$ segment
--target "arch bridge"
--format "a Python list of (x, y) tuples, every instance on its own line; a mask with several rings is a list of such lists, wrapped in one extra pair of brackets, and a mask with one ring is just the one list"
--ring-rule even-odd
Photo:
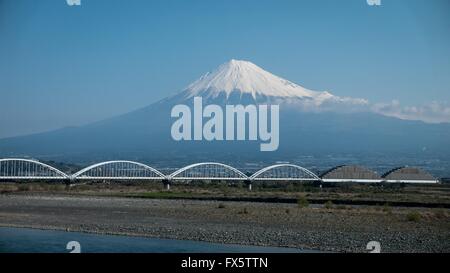
[[(304, 167), (292, 164), (276, 164), (261, 169), (251, 175), (248, 175), (233, 167), (225, 164), (214, 162), (205, 162), (193, 164), (183, 167), (169, 174), (165, 174), (154, 168), (142, 163), (124, 160), (109, 161), (93, 164), (73, 174), (67, 174), (60, 170), (45, 163), (31, 159), (9, 158), (0, 160), (0, 180), (61, 180), (71, 184), (78, 181), (99, 180), (128, 180), (132, 181), (143, 180), (151, 180), (162, 181), (168, 189), (172, 181), (194, 181), (198, 180), (217, 181), (241, 181), (247, 183), (250, 189), (252, 184), (261, 181), (313, 182), (317, 181), (323, 183), (348, 182), (361, 183), (379, 183), (384, 182), (401, 183), (437, 183), (437, 179), (426, 173), (416, 168), (402, 168), (394, 170), (381, 177), (372, 171), (356, 166), (340, 166), (332, 169), (319, 176)], [(353, 176), (358, 173), (358, 177)]]
[(164, 179), (167, 177), (159, 171), (147, 165), (140, 163), (132, 161), (127, 161), (122, 160), (118, 161), (110, 161), (98, 163), (87, 167), (70, 176), (72, 180), (159, 180)]
[(248, 180), (249, 177), (237, 169), (228, 165), (220, 163), (212, 162), (205, 162), (203, 163), (198, 163), (189, 165), (182, 168), (174, 172), (168, 176), (168, 180), (232, 180), (230, 181)]
[(291, 164), (277, 164), (275, 165), (269, 166), (262, 169), (253, 174), (250, 178), (253, 181), (263, 180), (284, 181), (320, 181), (321, 179), (315, 174), (309, 170), (303, 167), (297, 165)]
[(55, 168), (44, 163), (40, 162), (36, 160), (27, 159), (11, 158), (6, 159), (0, 159), (0, 179), (13, 179), (36, 180), (42, 179), (49, 180), (62, 180), (67, 179), (70, 177), (63, 172)]

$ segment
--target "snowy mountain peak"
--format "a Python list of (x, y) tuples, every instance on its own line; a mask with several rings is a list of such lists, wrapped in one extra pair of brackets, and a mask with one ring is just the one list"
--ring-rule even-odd
[(238, 92), (250, 94), (255, 98), (259, 95), (274, 97), (309, 98), (328, 97), (333, 96), (326, 92), (318, 92), (309, 90), (289, 81), (272, 74), (268, 72), (256, 65), (248, 61), (238, 60), (232, 59), (212, 71), (207, 73), (187, 87), (186, 91), (190, 92), (190, 96), (195, 96), (200, 95), (210, 97), (216, 97), (224, 91), (228, 97), (231, 92), (240, 91)]
[[(207, 73), (190, 85), (180, 93), (175, 95), (174, 98), (184, 100), (189, 100), (194, 97), (199, 96), (212, 102), (218, 103), (231, 102), (232, 104), (240, 103), (245, 104), (249, 102), (260, 104), (283, 104), (287, 106), (291, 106), (298, 110), (312, 112), (329, 111), (348, 112), (366, 110), (368, 105), (368, 101), (364, 99), (343, 97), (336, 96), (328, 92), (313, 91), (277, 76), (248, 61), (238, 60), (232, 59), (212, 71)], [(252, 97), (251, 101), (247, 100)]]

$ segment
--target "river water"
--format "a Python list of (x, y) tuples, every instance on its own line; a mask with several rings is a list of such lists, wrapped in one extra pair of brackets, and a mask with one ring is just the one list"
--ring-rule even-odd
[(184, 240), (161, 239), (142, 237), (107, 235), (73, 232), (19, 228), (0, 227), (0, 253), (70, 253), (74, 248), (67, 249), (67, 244), (72, 241), (76, 241), (75, 248), (80, 247), (80, 251), (84, 253), (246, 253), (303, 253), (311, 251), (290, 248), (264, 247), (239, 245), (223, 244)]

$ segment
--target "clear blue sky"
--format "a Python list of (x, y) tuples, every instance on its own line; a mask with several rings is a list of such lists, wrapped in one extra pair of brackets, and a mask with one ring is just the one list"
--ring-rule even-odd
[(82, 6), (69, 7), (64, 0), (0, 0), (0, 137), (10, 136), (87, 123), (130, 111), (147, 105), (180, 90), (203, 74), (231, 58), (249, 60), (269, 71), (313, 90), (327, 90), (337, 95), (367, 98), (372, 102), (384, 102), (397, 99), (407, 106), (433, 101), (450, 101), (450, 0), (382, 0), (382, 7), (369, 7), (365, 0), (329, 0), (287, 1), (243, 0), (167, 1), (81, 0)]

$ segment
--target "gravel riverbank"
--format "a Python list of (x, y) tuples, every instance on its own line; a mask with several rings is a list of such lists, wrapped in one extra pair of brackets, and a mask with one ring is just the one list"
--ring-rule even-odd
[[(0, 199), (0, 226), (9, 226), (64, 230), (113, 234), (136, 235), (163, 238), (192, 240), (251, 245), (291, 247), (316, 250), (344, 252), (364, 252), (368, 241), (380, 241), (383, 252), (450, 252), (450, 221), (448, 209), (407, 208), (343, 207), (335, 206), (331, 208), (319, 207), (299, 208), (297, 204), (287, 204), (182, 200), (137, 199), (131, 198), (76, 196), (49, 194), (1, 194)], [(416, 219), (410, 215), (420, 215)]]

